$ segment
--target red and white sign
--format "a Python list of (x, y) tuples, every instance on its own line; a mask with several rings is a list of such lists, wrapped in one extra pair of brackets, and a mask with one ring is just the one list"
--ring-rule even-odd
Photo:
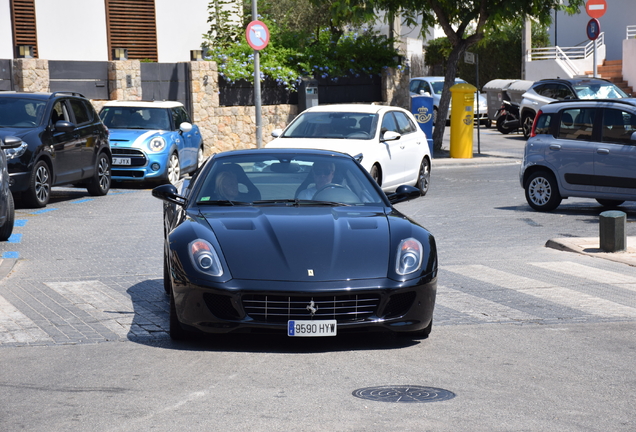
[(246, 31), (246, 37), (247, 41), (251, 48), (255, 50), (260, 50), (264, 48), (268, 45), (270, 35), (267, 26), (263, 22), (259, 21), (253, 21), (248, 24)]
[(596, 18), (597, 19), (601, 17), (606, 13), (607, 9), (607, 5), (606, 0), (588, 0), (586, 4), (586, 11), (588, 15), (592, 18)]

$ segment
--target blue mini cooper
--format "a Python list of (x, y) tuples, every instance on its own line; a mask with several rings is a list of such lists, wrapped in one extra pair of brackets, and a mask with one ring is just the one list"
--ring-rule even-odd
[(106, 103), (100, 112), (100, 117), (110, 131), (110, 141), (112, 156), (112, 179), (118, 181), (157, 181), (161, 183), (169, 182), (175, 184), (183, 174), (195, 171), (203, 162), (203, 143), (199, 128), (192, 123), (188, 114), (180, 102), (111, 101)]

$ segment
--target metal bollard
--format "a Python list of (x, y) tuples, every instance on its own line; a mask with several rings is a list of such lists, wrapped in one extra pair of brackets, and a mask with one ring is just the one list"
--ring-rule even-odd
[(625, 230), (626, 224), (626, 213), (619, 211), (605, 211), (600, 214), (599, 222), (600, 232), (600, 248), (606, 252), (617, 252), (626, 250), (626, 234)]

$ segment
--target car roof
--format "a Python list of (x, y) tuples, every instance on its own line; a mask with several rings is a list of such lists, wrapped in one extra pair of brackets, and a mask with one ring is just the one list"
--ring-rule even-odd
[[(442, 81), (446, 80), (444, 76), (423, 76), (421, 77), (415, 77), (410, 79), (410, 81), (418, 79), (433, 82)], [(457, 77), (455, 79), (456, 83), (458, 81), (464, 82), (466, 81), (462, 79)]]
[(173, 101), (123, 101), (120, 100), (116, 101), (110, 101), (105, 103), (103, 107), (110, 107), (114, 106), (125, 107), (150, 108), (168, 108), (183, 107), (183, 104), (181, 102)]
[(385, 105), (363, 104), (332, 104), (330, 105), (320, 105), (309, 108), (304, 112), (335, 112), (358, 113), (365, 113), (376, 114), (384, 110), (393, 109), (403, 110), (402, 108), (393, 106)]
[(583, 107), (596, 106), (600, 105), (605, 107), (613, 105), (628, 105), (632, 107), (636, 107), (636, 98), (617, 98), (615, 99), (582, 99), (576, 100), (576, 99), (552, 102), (543, 106), (541, 110), (545, 112), (552, 112), (557, 111), (563, 107), (574, 105)]
[(22, 98), (26, 97), (34, 99), (47, 100), (52, 98), (64, 96), (67, 97), (76, 97), (86, 99), (84, 95), (74, 92), (27, 92), (5, 91), (0, 92), (0, 97), (7, 98)]
[(602, 78), (586, 77), (580, 77), (578, 78), (549, 78), (540, 80), (535, 82), (535, 85), (549, 82), (566, 83), (573, 84), (588, 83), (586, 82), (593, 83), (610, 83), (610, 81)]
[(309, 149), (297, 148), (262, 148), (258, 149), (253, 148), (249, 149), (244, 149), (232, 150), (218, 153), (214, 155), (214, 158), (221, 158), (239, 155), (252, 155), (256, 154), (265, 156), (270, 155), (279, 155), (283, 154), (296, 155), (304, 155), (331, 156), (346, 159), (353, 159), (350, 155), (336, 151), (328, 150)]

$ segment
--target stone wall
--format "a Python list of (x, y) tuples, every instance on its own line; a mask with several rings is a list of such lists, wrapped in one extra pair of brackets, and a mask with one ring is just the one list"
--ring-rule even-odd
[[(201, 61), (189, 62), (190, 67), (193, 114), (193, 121), (200, 128), (205, 146), (205, 156), (218, 152), (235, 149), (256, 148), (255, 106), (239, 106), (223, 107), (219, 106), (219, 91), (217, 66), (215, 62)], [(139, 60), (109, 61), (108, 69), (110, 96), (111, 100), (143, 100), (141, 85), (141, 66)], [(39, 59), (15, 59), (14, 64), (14, 82), (16, 91), (50, 92), (48, 61)], [(388, 70), (383, 77), (382, 101), (376, 103), (403, 107), (409, 109), (408, 73), (397, 70)], [(298, 105), (263, 105), (261, 109), (262, 145), (272, 141), (271, 132), (276, 129), (283, 128), (298, 115)], [(98, 112), (106, 101), (92, 100), (94, 106)]]

